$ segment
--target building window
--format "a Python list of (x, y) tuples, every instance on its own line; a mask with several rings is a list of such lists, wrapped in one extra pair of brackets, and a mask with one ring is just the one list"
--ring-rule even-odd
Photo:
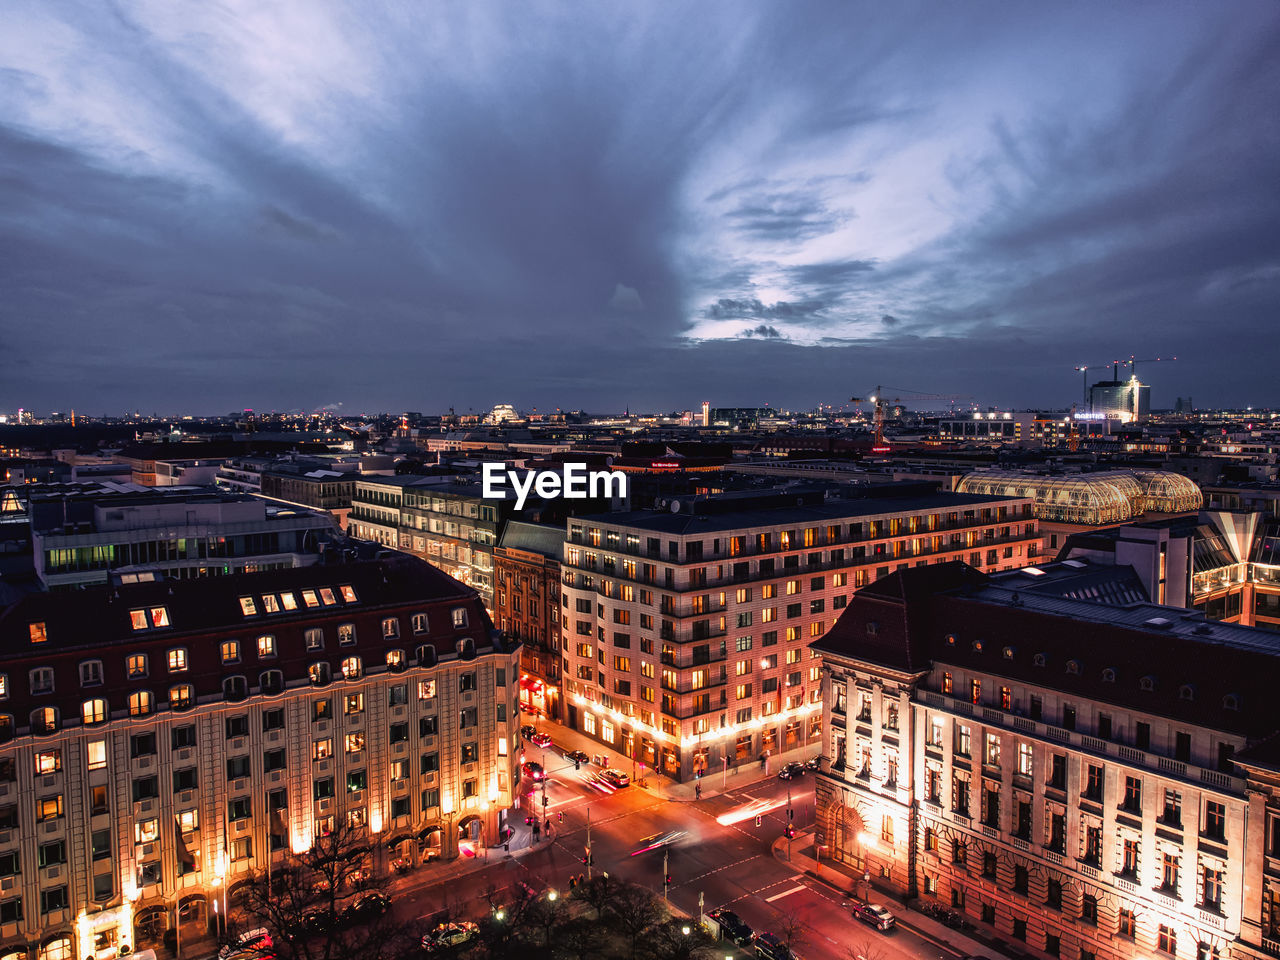
[(1157, 946), (1159, 950), (1171, 956), (1176, 956), (1177, 952), (1176, 930), (1171, 926), (1163, 924), (1159, 925)]
[(464, 629), (468, 626), (468, 621), (467, 610), (462, 607), (458, 607), (451, 610), (452, 623), (455, 630)]
[(356, 656), (350, 656), (342, 660), (341, 669), (344, 679), (351, 680), (357, 679), (361, 676), (362, 670), (362, 665), (360, 657)]
[(79, 669), (81, 687), (100, 686), (103, 682), (103, 674), (102, 663), (99, 659), (80, 662)]
[(1221, 906), (1222, 882), (1222, 870), (1214, 866), (1206, 865), (1202, 868), (1201, 887), (1201, 901), (1200, 906), (1204, 909), (1218, 911)]
[(194, 686), (187, 684), (172, 686), (169, 691), (169, 698), (170, 708), (177, 711), (189, 709), (195, 704)]
[(87, 766), (89, 770), (105, 769), (107, 766), (107, 759), (106, 742), (103, 740), (93, 740), (88, 742), (87, 747)]
[(398, 618), (386, 618), (382, 620), (382, 635), (384, 639), (397, 639), (399, 636), (399, 625)]
[(1205, 838), (1225, 842), (1226, 813), (1225, 804), (1213, 801), (1206, 801), (1204, 823), (1202, 833)]
[(109, 717), (109, 713), (106, 699), (97, 698), (82, 702), (82, 722), (86, 725), (92, 725), (105, 723)]
[(304, 637), (305, 639), (305, 647), (307, 651), (323, 650), (324, 646), (323, 628), (310, 628), (305, 631)]
[(230, 702), (237, 702), (246, 699), (248, 695), (248, 686), (246, 678), (242, 676), (231, 676), (223, 679), (223, 698)]
[(311, 664), (308, 668), (308, 677), (312, 685), (321, 686), (330, 682), (330, 666), (328, 662), (319, 662)]
[(1120, 907), (1118, 915), (1118, 927), (1117, 932), (1119, 936), (1133, 940), (1136, 934), (1136, 917), (1133, 910)]
[(403, 671), (406, 663), (404, 650), (395, 649), (386, 651), (385, 660), (387, 668), (390, 672), (397, 673)]
[(262, 635), (257, 638), (257, 654), (260, 659), (267, 659), (276, 657), (276, 641), (274, 635)]
[(239, 641), (233, 640), (230, 640), (221, 642), (220, 649), (222, 663), (227, 664), (231, 664), (238, 663), (240, 659), (240, 646)]
[(129, 695), (128, 701), (130, 716), (135, 717), (149, 715), (154, 710), (153, 694), (149, 691), (135, 691)]
[(1142, 810), (1141, 801), (1141, 778), (1126, 776), (1125, 781), (1125, 789), (1122, 807), (1126, 811), (1140, 814)]
[(429, 631), (429, 622), (427, 613), (417, 613), (412, 615), (411, 622), (412, 630), (415, 635), (427, 634)]
[(338, 624), (337, 631), (339, 646), (347, 646), (356, 644), (356, 629), (354, 624), (350, 623)]
[(174, 673), (185, 672), (188, 668), (188, 657), (186, 648), (173, 648), (168, 651), (167, 655), (168, 669), (170, 673)]
[(1098, 902), (1096, 896), (1089, 894), (1082, 895), (1081, 912), (1081, 917), (1082, 922), (1093, 925), (1097, 925), (1098, 915)]
[(133, 654), (128, 656), (126, 660), (127, 673), (128, 679), (137, 679), (146, 678), (148, 674), (147, 654)]

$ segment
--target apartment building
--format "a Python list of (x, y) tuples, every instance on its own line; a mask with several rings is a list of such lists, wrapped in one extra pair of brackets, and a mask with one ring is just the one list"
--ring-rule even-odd
[(813, 646), (822, 658), (825, 685), (823, 765), (815, 784), (819, 854), (849, 864), (902, 895), (939, 903), (987, 926), (1032, 956), (1092, 960), (1280, 955), (1280, 870), (1280, 792), (1247, 780), (1248, 762), (1268, 771), (1276, 784), (1278, 716), (1272, 706), (1280, 675), (1280, 640), (1265, 631), (1205, 621), (1201, 614), (1144, 602), (1097, 602), (1071, 598), (1079, 578), (1067, 578), (1062, 596), (1037, 586), (1051, 571), (1036, 566), (994, 576), (952, 564), (900, 573), (861, 590), (832, 630)]
[(564, 540), (564, 527), (512, 520), (506, 526), (495, 552), (495, 618), (499, 628), (522, 642), (522, 656), (519, 697), (522, 711), (558, 720), (561, 716), (560, 598), (560, 561)]
[(889, 576), (893, 570), (962, 558), (991, 571), (1032, 563), (1040, 543), (1029, 497), (941, 494), (832, 499), (828, 487), (801, 487), (763, 494), (735, 494), (670, 502), (665, 510), (600, 515), (568, 520), (562, 568), (561, 617), (563, 690), (568, 724), (665, 775), (686, 779), (819, 743), (821, 731), (820, 665), (808, 645), (826, 633), (856, 589)]
[(174, 578), (203, 577), (304, 565), (317, 561), (321, 544), (339, 532), (331, 517), (324, 514), (267, 503), (251, 496), (226, 493), (167, 493), (114, 494), (90, 491), (54, 493), (31, 497), (28, 506), (36, 574), (46, 589), (55, 590), (107, 583), (112, 576), (149, 571)]
[(61, 594), (30, 594), (0, 613), (0, 957), (39, 947), (41, 958), (111, 958), (147, 945), (146, 934), (179, 925), (184, 943), (203, 935), (213, 909), (234, 911), (237, 885), (248, 872), (278, 863), (342, 821), (368, 831), (370, 870), (386, 870), (392, 857), (426, 860), (455, 857), (462, 846), (497, 843), (518, 779), (517, 646), (503, 642), (473, 591), (413, 557), (396, 557), (197, 580), (136, 583)]

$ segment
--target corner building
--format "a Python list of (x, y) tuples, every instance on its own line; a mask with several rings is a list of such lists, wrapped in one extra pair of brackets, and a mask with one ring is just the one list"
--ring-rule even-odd
[(368, 832), (370, 869), (384, 872), (397, 856), (416, 862), (455, 857), (462, 846), (497, 843), (518, 775), (517, 646), (507, 646), (493, 628), (475, 592), (417, 559), (393, 558), (215, 578), (90, 588), (71, 594), (27, 596), (0, 614), (0, 954), (52, 960), (114, 957), (142, 947), (176, 923), (184, 944), (204, 935), (216, 907), (234, 912), (237, 883), (344, 821)]
[(824, 661), (826, 738), (816, 788), (818, 852), (869, 873), (878, 885), (967, 914), (1035, 957), (1104, 960), (1280, 956), (1280, 798), (1275, 691), (1280, 688), (1280, 640), (1266, 631), (1204, 621), (1202, 615), (1143, 602), (1111, 605), (1027, 591), (1042, 573), (1035, 567), (993, 577), (953, 564), (897, 574), (858, 593), (837, 625), (814, 646)]
[(563, 693), (567, 723), (649, 768), (682, 780), (818, 744), (821, 738), (821, 670), (808, 645), (825, 633), (857, 588), (890, 576), (893, 570), (963, 558), (988, 570), (1008, 569), (1034, 561), (1040, 542), (1029, 498), (945, 494), (829, 499), (825, 488), (798, 492), (715, 497), (670, 503), (668, 511), (608, 514), (569, 520), (562, 567), (561, 632)]

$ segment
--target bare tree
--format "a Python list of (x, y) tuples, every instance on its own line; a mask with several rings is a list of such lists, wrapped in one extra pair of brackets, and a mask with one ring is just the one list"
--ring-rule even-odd
[(601, 918), (606, 910), (614, 903), (621, 885), (617, 880), (604, 873), (578, 886), (575, 891), (575, 896), (592, 907), (595, 911), (597, 921)]
[(640, 939), (667, 917), (666, 910), (661, 900), (650, 890), (634, 884), (621, 884), (609, 908), (609, 917), (629, 940), (631, 958), (635, 957)]
[(557, 956), (577, 960), (593, 960), (600, 957), (605, 938), (605, 933), (599, 921), (583, 916), (579, 916), (571, 919), (556, 931)]
[(317, 838), (309, 850), (286, 857), (284, 864), (269, 871), (254, 871), (238, 886), (234, 914), (222, 942), (238, 947), (245, 932), (266, 929), (271, 942), (243, 944), (248, 956), (276, 957), (282, 960), (336, 960), (357, 955), (368, 960), (390, 960), (403, 954), (421, 933), (391, 918), (385, 880), (372, 878), (365, 865), (369, 850), (364, 830), (343, 825), (333, 832)]
[(779, 939), (790, 949), (805, 942), (806, 938), (806, 926), (797, 913), (793, 912), (786, 912), (780, 916), (777, 925)]
[(711, 960), (718, 955), (714, 938), (696, 921), (684, 918), (670, 917), (649, 930), (646, 936), (645, 955), (649, 960)]
[(529, 935), (533, 927), (539, 898), (537, 892), (526, 884), (518, 883), (499, 891), (491, 882), (486, 892), (486, 899), (490, 907), (489, 916), (480, 925), (480, 940), (491, 958), (528, 957), (535, 942)]
[(856, 942), (845, 949), (848, 960), (888, 960), (890, 954), (883, 947), (880, 941), (868, 938)]

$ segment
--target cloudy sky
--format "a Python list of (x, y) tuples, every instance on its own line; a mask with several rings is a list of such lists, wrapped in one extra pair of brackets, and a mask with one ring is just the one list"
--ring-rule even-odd
[(700, 403), (807, 407), (867, 394), (879, 382), (903, 391), (971, 396), (984, 404), (1065, 406), (1081, 394), (1076, 364), (1177, 354), (1179, 362), (1148, 367), (1155, 404), (1280, 404), (1280, 5), (1261, 2), (905, 3), (413, 2), (9, 0), (0, 37), (0, 406), (96, 412), (314, 408), (336, 403), (351, 411), (487, 407), (684, 409)]

